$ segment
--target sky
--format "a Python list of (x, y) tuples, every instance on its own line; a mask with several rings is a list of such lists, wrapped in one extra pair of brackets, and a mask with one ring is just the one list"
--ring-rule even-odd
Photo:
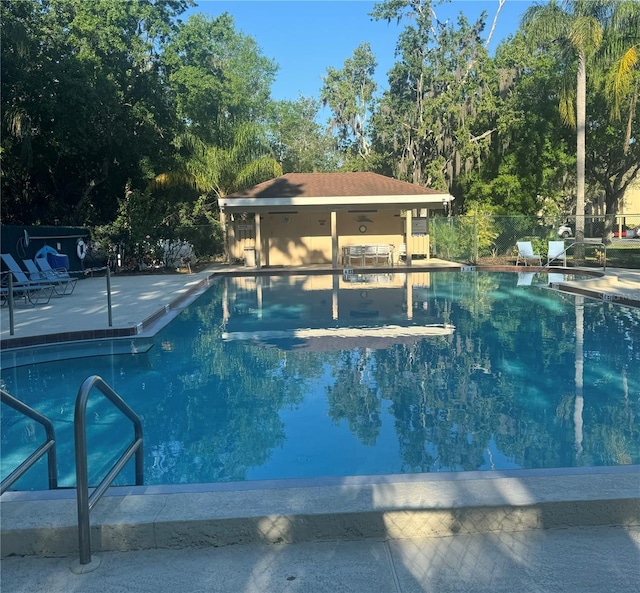
[[(200, 11), (215, 18), (226, 11), (233, 16), (236, 30), (254, 38), (264, 55), (277, 63), (279, 67), (272, 89), (272, 98), (276, 100), (294, 100), (301, 96), (318, 98), (328, 66), (341, 70), (346, 59), (351, 57), (357, 46), (364, 42), (369, 43), (378, 63), (375, 76), (378, 86), (378, 96), (387, 86), (387, 73), (395, 62), (395, 48), (399, 34), (406, 25), (372, 20), (370, 15), (376, 2), (365, 0), (197, 0), (197, 6), (181, 17)], [(454, 20), (461, 11), (473, 23), (484, 9), (488, 14), (485, 37), (490, 29), (499, 4), (499, 0), (455, 0), (435, 7), (439, 21)], [(517, 29), (521, 15), (532, 2), (525, 0), (507, 0), (500, 12), (489, 50), (493, 51), (499, 42)]]

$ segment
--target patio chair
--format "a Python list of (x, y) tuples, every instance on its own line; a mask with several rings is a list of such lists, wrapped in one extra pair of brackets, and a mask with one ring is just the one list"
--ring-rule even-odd
[(387, 265), (393, 265), (393, 246), (389, 244), (381, 244), (377, 245), (376, 256), (376, 263), (379, 263)]
[(398, 262), (399, 264), (401, 260), (406, 260), (407, 250), (407, 248), (406, 243), (401, 243), (398, 252)]
[[(33, 281), (29, 279), (24, 271), (20, 267), (11, 254), (0, 254), (0, 257), (7, 267), (9, 272), (15, 281), (12, 285), (13, 298), (22, 298), (30, 303), (34, 305), (42, 303), (47, 304), (54, 292), (54, 287), (50, 282), (42, 281)], [(4, 284), (3, 300), (8, 299), (8, 284)]]
[[(23, 262), (28, 273), (31, 281), (49, 282), (53, 285), (55, 293), (60, 296), (72, 294), (75, 288), (77, 282), (77, 278), (73, 278), (66, 273), (66, 277), (59, 275), (56, 271), (51, 268), (47, 271), (39, 269), (33, 260), (24, 259)], [(40, 258), (41, 261), (47, 261), (43, 258)]]
[(378, 256), (378, 245), (365, 245), (363, 249), (363, 265), (366, 265), (369, 261), (372, 265), (376, 265)]
[(538, 265), (542, 266), (541, 257), (540, 255), (533, 252), (532, 241), (517, 241), (518, 254), (516, 262), (516, 267), (521, 262), (526, 266), (537, 261)]
[(565, 268), (567, 265), (567, 258), (564, 241), (548, 241), (548, 248), (547, 265), (550, 266), (553, 261), (561, 262)]
[(348, 246), (346, 256), (347, 265), (351, 266), (355, 261), (358, 265), (363, 266), (364, 264), (364, 246), (359, 245)]

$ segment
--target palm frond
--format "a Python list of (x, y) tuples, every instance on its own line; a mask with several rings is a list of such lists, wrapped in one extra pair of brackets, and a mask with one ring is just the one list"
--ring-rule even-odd
[(633, 46), (627, 50), (623, 56), (614, 64), (609, 72), (606, 90), (612, 104), (612, 116), (616, 119), (620, 117), (622, 100), (631, 92), (633, 84), (633, 74), (640, 62), (639, 57), (639, 46)]
[(195, 180), (193, 175), (187, 171), (174, 171), (158, 174), (149, 184), (147, 188), (151, 190), (164, 189), (175, 187), (187, 187), (191, 189), (195, 188)]
[(602, 43), (603, 37), (603, 29), (599, 22), (592, 16), (580, 16), (573, 21), (567, 32), (567, 36), (571, 43), (577, 50), (585, 53), (585, 55), (590, 55), (597, 51)]

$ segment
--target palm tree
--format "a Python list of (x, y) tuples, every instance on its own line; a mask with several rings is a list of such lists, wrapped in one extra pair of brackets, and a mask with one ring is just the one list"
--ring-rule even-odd
[(614, 226), (620, 200), (633, 181), (640, 173), (640, 164), (637, 157), (637, 148), (636, 138), (639, 131), (633, 127), (638, 124), (638, 103), (640, 91), (640, 4), (635, 0), (619, 0), (613, 4), (601, 48), (596, 57), (595, 64), (602, 72), (602, 76), (593, 80), (599, 90), (604, 90), (604, 96), (609, 112), (610, 126), (618, 129), (620, 133), (611, 138), (612, 142), (620, 144), (609, 147), (617, 152), (616, 166), (594, 167), (590, 170), (605, 187), (606, 214), (604, 236), (608, 237)]
[(258, 126), (251, 122), (243, 122), (230, 130), (228, 141), (221, 146), (207, 144), (195, 135), (188, 132), (177, 139), (180, 148), (184, 148), (188, 154), (181, 169), (172, 173), (162, 173), (155, 178), (153, 185), (157, 187), (173, 185), (189, 185), (204, 195), (216, 200), (224, 196), (282, 174), (282, 169), (272, 153)]
[[(560, 114), (564, 121), (576, 128), (577, 136), (576, 159), (577, 163), (576, 178), (576, 239), (579, 244), (584, 240), (585, 204), (586, 114), (586, 67), (588, 61), (600, 47), (603, 37), (603, 23), (612, 6), (612, 2), (607, 0), (563, 0), (560, 5), (556, 0), (551, 0), (548, 4), (531, 6), (525, 13), (522, 19), (522, 24), (528, 41), (535, 46), (544, 46), (548, 44), (557, 44), (567, 64), (565, 75), (565, 82), (560, 90)], [(569, 82), (569, 77), (575, 72), (575, 88)], [(581, 253), (576, 252), (577, 257), (581, 257)]]
[(228, 242), (224, 221), (217, 208), (218, 199), (266, 180), (282, 175), (282, 168), (275, 158), (259, 126), (253, 122), (243, 122), (227, 130), (227, 137), (222, 146), (207, 144), (198, 137), (188, 132), (178, 138), (177, 144), (186, 151), (187, 155), (181, 167), (174, 171), (160, 174), (151, 183), (150, 188), (177, 188), (184, 187), (196, 190), (200, 195), (193, 207), (193, 216), (204, 216), (210, 224), (219, 224), (223, 227), (225, 256), (228, 257)]
[(624, 100), (628, 100), (627, 125), (627, 133), (625, 139), (625, 148), (629, 145), (631, 138), (633, 116), (638, 99), (640, 81), (637, 75), (640, 70), (640, 4), (635, 0), (623, 0), (615, 5), (615, 9), (611, 16), (611, 26), (606, 29), (600, 60), (608, 70), (606, 77), (606, 86), (608, 98), (611, 104), (611, 110), (612, 118), (617, 119), (621, 117), (621, 107)]

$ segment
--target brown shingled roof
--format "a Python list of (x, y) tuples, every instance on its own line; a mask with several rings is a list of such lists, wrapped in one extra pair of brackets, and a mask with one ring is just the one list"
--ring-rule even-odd
[(371, 172), (339, 172), (337, 173), (289, 173), (227, 196), (226, 199), (243, 198), (274, 198), (307, 197), (375, 196), (434, 195), (446, 194), (446, 192), (438, 191)]

